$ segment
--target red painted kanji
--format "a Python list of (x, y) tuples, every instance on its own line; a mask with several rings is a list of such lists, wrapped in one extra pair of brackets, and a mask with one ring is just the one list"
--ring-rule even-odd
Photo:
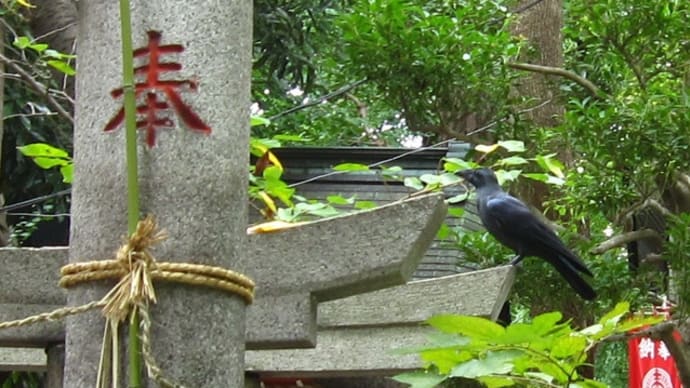
[[(136, 58), (148, 56), (148, 64), (134, 68), (135, 77), (145, 76), (144, 81), (135, 83), (135, 95), (141, 103), (140, 96), (145, 95), (143, 102), (136, 107), (137, 117), (137, 129), (145, 129), (147, 146), (154, 147), (157, 129), (174, 127), (173, 121), (166, 117), (161, 117), (160, 114), (172, 107), (178, 117), (189, 129), (206, 134), (211, 133), (211, 128), (183, 101), (178, 92), (179, 88), (186, 87), (196, 92), (198, 85), (195, 80), (160, 80), (161, 73), (179, 71), (182, 67), (181, 63), (174, 62), (161, 62), (161, 55), (184, 52), (184, 47), (178, 44), (160, 45), (161, 33), (156, 31), (147, 32), (149, 40), (147, 47), (135, 49), (132, 55)], [(106, 132), (113, 131), (124, 122), (124, 108), (123, 106), (107, 124), (104, 129)], [(120, 98), (123, 94), (123, 87), (111, 91), (112, 98)], [(166, 99), (161, 99), (162, 95)]]

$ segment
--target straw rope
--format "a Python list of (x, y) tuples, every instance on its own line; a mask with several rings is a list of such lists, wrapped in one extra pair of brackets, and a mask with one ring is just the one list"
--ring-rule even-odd
[[(14, 321), (0, 322), (0, 329), (29, 325), (43, 321), (53, 321), (101, 307), (109, 325), (116, 325), (136, 310), (141, 316), (141, 327), (142, 353), (145, 365), (150, 376), (163, 387), (183, 387), (164, 377), (152, 354), (150, 333), (151, 321), (148, 311), (148, 303), (157, 301), (152, 280), (159, 280), (213, 288), (238, 295), (249, 304), (254, 300), (254, 282), (242, 274), (223, 268), (200, 264), (168, 262), (157, 262), (149, 250), (154, 245), (162, 241), (167, 237), (165, 232), (158, 231), (153, 217), (148, 216), (138, 223), (136, 230), (118, 250), (114, 260), (98, 260), (69, 264), (62, 267), (59, 286), (69, 288), (87, 282), (109, 279), (119, 279), (118, 283), (100, 300), (78, 306), (61, 308)], [(103, 368), (103, 360), (99, 369)]]

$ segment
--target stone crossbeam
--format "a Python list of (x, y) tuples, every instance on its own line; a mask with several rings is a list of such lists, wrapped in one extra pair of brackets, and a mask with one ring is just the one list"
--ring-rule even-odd
[(396, 354), (394, 349), (407, 348), (424, 344), (426, 336), (434, 331), (422, 323), (433, 315), (448, 313), (479, 316), (496, 319), (507, 297), (515, 277), (515, 267), (503, 266), (490, 269), (413, 282), (403, 285), (320, 304), (318, 308), (318, 323), (319, 327), (316, 347), (312, 349), (252, 350), (246, 353), (245, 362), (246, 370), (266, 376), (335, 377), (378, 375), (390, 375), (402, 370), (408, 370), (422, 367), (421, 360), (415, 355)]
[[(319, 377), (389, 375), (404, 370), (416, 369), (422, 366), (418, 356), (397, 354), (393, 350), (424, 344), (425, 337), (434, 331), (421, 323), (435, 314), (452, 313), (479, 316), (496, 319), (514, 281), (515, 269), (511, 265), (416, 282), (318, 304), (318, 340), (314, 349), (252, 350), (246, 352), (246, 370), (265, 376)], [(16, 349), (1, 349), (0, 354), (0, 370), (12, 368), (16, 370), (40, 370), (45, 367), (45, 355), (43, 350)]]
[[(445, 216), (445, 205), (440, 195), (430, 195), (355, 214), (323, 220), (275, 233), (249, 236), (247, 253), (236, 269), (249, 275), (257, 282), (257, 301), (248, 309), (247, 344), (248, 349), (258, 349), (314, 346), (316, 335), (316, 307), (318, 303), (404, 283), (414, 270)], [(23, 249), (3, 248), (0, 252), (0, 264), (5, 269), (0, 275), (0, 321), (16, 319), (64, 306), (67, 292), (57, 287), (59, 268), (67, 262), (68, 248)], [(25, 327), (0, 330), (0, 346), (38, 346), (65, 340), (62, 322), (50, 322)]]

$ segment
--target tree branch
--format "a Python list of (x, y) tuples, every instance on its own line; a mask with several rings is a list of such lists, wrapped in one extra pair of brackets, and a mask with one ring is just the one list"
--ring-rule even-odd
[(651, 264), (664, 262), (665, 260), (664, 256), (660, 254), (656, 253), (650, 253), (646, 255), (640, 260), (640, 263), (647, 263)]
[(313, 106), (318, 105), (327, 100), (349, 92), (349, 91), (366, 82), (366, 79), (361, 79), (348, 85), (346, 85), (337, 90), (320, 97), (317, 99), (291, 108), (277, 114), (268, 118), (272, 121), (279, 118), (303, 109)]
[(677, 330), (676, 322), (670, 321), (666, 321), (645, 329), (631, 333), (613, 335), (603, 339), (604, 342), (625, 341), (633, 338), (646, 337), (663, 341), (672, 356), (674, 360), (683, 386), (690, 387), (690, 355), (683, 349), (684, 343), (683, 339), (678, 340), (675, 333), (680, 334)]
[(650, 198), (644, 200), (636, 203), (626, 209), (616, 216), (614, 223), (618, 225), (622, 225), (623, 221), (629, 220), (631, 216), (642, 208), (651, 207), (656, 210), (665, 217), (668, 217), (672, 215), (672, 212), (657, 201), (657, 200)]
[(650, 238), (658, 240), (659, 242), (663, 242), (660, 235), (655, 231), (651, 229), (644, 229), (629, 232), (619, 235), (614, 236), (595, 247), (590, 251), (593, 254), (601, 254), (611, 249), (624, 245), (633, 241)]
[[(647, 89), (646, 81), (641, 69), (639, 67), (637, 63), (632, 56), (625, 48), (625, 43), (622, 45), (618, 43), (613, 39), (606, 38), (605, 41), (612, 45), (614, 49), (618, 51), (619, 53), (627, 63), (633, 72), (640, 86), (643, 91)], [(633, 34), (628, 37), (632, 38)]]
[(571, 71), (556, 67), (538, 65), (523, 63), (508, 63), (507, 66), (515, 69), (522, 70), (544, 74), (561, 76), (577, 83), (589, 91), (592, 96), (598, 98), (602, 98), (606, 95), (593, 83), (585, 78)]
[(20, 66), (15, 63), (4, 55), (0, 53), (0, 61), (4, 63), (9, 68), (18, 74), (28, 83), (31, 88), (39, 94), (44, 96), (51, 107), (61, 116), (69, 121), (72, 126), (74, 126), (74, 120), (71, 114), (64, 109), (53, 97), (48, 91), (48, 88), (40, 83)]

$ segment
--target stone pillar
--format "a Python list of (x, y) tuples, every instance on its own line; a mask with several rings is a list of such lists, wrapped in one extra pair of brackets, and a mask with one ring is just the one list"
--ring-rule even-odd
[[(198, 80), (198, 91), (180, 91), (180, 97), (213, 131), (206, 136), (185, 128), (173, 111), (168, 116), (176, 123), (175, 128), (157, 131), (157, 146), (148, 150), (141, 136), (139, 143), (141, 197), (142, 213), (153, 213), (171, 237), (152, 251), (159, 260), (202, 263), (230, 268), (236, 263), (245, 243), (250, 88), (252, 3), (244, 0), (216, 1), (205, 0), (190, 2), (169, 0), (147, 1), (134, 0), (132, 14), (134, 48), (146, 47), (148, 30), (162, 33), (161, 44), (181, 44), (185, 52), (161, 55), (160, 62), (173, 61), (182, 64), (182, 70), (165, 74), (162, 79)], [(122, 105), (122, 100), (110, 98), (110, 91), (122, 86), (119, 4), (111, 0), (80, 0), (79, 5), (78, 66), (76, 88), (75, 170), (73, 192), (70, 262), (112, 257), (126, 230), (125, 132), (123, 128), (104, 134), (103, 128)], [(240, 387), (243, 383), (244, 365), (245, 303), (242, 299), (211, 289), (173, 284), (155, 284), (159, 301), (151, 310), (153, 352), (166, 375), (189, 387)], [(70, 318), (67, 323), (65, 387), (92, 387), (95, 381), (104, 321), (98, 312)], [(77, 305), (101, 298), (106, 290), (106, 285), (83, 285), (69, 291), (68, 305)]]
[(46, 381), (45, 388), (63, 388), (63, 382), (65, 354), (65, 346), (61, 343), (49, 345), (46, 349), (47, 368), (46, 375)]

